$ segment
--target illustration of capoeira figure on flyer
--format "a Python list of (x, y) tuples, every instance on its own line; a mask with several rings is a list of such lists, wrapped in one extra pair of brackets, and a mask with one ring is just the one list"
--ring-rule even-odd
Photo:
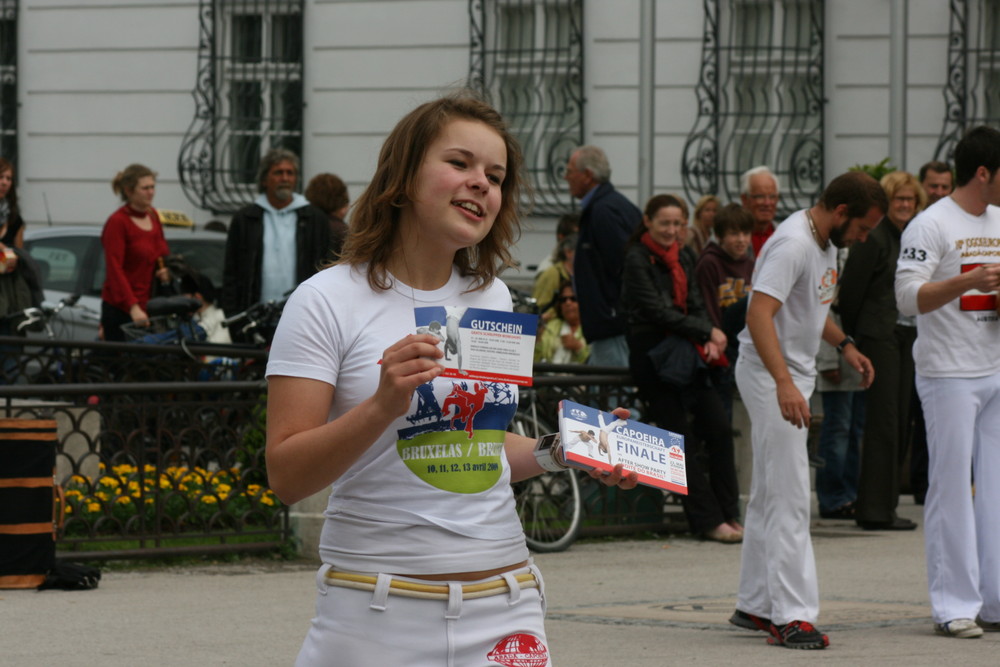
[(446, 316), (444, 346), (444, 355), (445, 360), (450, 360), (454, 354), (456, 358), (456, 369), (462, 370), (462, 360), (460, 334), (460, 324), (462, 317), (465, 313), (467, 307), (463, 307), (445, 306)]
[(610, 465), (614, 467), (613, 450), (609, 437), (613, 429), (619, 426), (625, 425), (627, 421), (623, 419), (617, 419), (609, 424), (605, 424), (602, 412), (598, 414), (598, 420), (600, 427), (596, 435), (593, 430), (577, 430), (572, 432), (577, 434), (577, 440), (569, 445), (572, 446), (581, 442), (587, 446), (587, 457), (594, 458), (593, 448), (596, 442), (599, 455), (607, 456)]

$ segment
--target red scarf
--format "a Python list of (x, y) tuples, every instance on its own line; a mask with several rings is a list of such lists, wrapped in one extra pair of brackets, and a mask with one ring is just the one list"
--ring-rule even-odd
[[(666, 248), (653, 240), (648, 230), (641, 237), (642, 244), (652, 252), (654, 256), (664, 263), (671, 272), (673, 291), (673, 300), (676, 307), (686, 314), (687, 310), (686, 302), (688, 290), (688, 283), (686, 274), (679, 261), (680, 244), (675, 241), (671, 246)], [(650, 260), (655, 262), (654, 257)]]

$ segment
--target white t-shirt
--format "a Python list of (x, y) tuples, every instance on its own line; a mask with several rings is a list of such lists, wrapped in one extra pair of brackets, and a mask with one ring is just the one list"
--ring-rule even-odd
[[(484, 570), (520, 562), (529, 557), (510, 486), (510, 471), (502, 446), (507, 427), (517, 408), (517, 386), (440, 377), (415, 391), (409, 412), (395, 421), (333, 485), (320, 542), (322, 561), (350, 571), (424, 574)], [(499, 279), (482, 291), (466, 292), (472, 283), (454, 271), (447, 285), (435, 291), (417, 291), (396, 281), (388, 291), (372, 290), (362, 268), (339, 265), (320, 272), (298, 287), (286, 304), (270, 351), (267, 374), (316, 379), (336, 387), (328, 420), (334, 420), (375, 393), (381, 372), (378, 364), (385, 349), (416, 330), (413, 308), (429, 306), (462, 306), (511, 311), (510, 293)]]
[[(818, 351), (825, 322), (834, 296), (838, 278), (836, 259), (838, 250), (832, 243), (824, 250), (819, 247), (811, 232), (805, 211), (801, 210), (793, 214), (782, 223), (764, 245), (755, 265), (749, 306), (756, 293), (764, 293), (783, 303), (774, 318), (777, 335), (785, 361), (792, 375), (810, 381), (815, 378), (815, 359)], [(748, 329), (744, 327), (738, 337), (741, 355), (762, 364)]]
[(996, 293), (986, 294), (973, 290), (928, 313), (918, 314), (917, 293), (924, 283), (946, 280), (985, 263), (990, 264), (1000, 262), (1000, 209), (990, 205), (982, 216), (973, 216), (960, 207), (951, 197), (945, 197), (917, 216), (905, 229), (902, 235), (895, 285), (897, 304), (902, 314), (917, 315), (918, 336), (913, 351), (917, 373), (927, 377), (981, 377), (1000, 372), (1000, 324), (996, 310)]

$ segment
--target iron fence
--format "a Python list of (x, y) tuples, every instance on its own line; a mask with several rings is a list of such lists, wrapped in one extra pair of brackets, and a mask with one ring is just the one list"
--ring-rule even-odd
[[(180, 346), (145, 346), (49, 341), (43, 350), (33, 341), (0, 339), (0, 343), (25, 346), (27, 351), (17, 359), (17, 384), (0, 385), (0, 403), (5, 417), (55, 420), (58, 426), (57, 482), (64, 495), (59, 543), (61, 556), (77, 559), (113, 559), (187, 554), (236, 553), (277, 549), (292, 539), (288, 510), (267, 487), (264, 457), (265, 383), (262, 378), (264, 352), (241, 350), (247, 355), (230, 363), (235, 381), (218, 374), (203, 376), (210, 363), (178, 352)], [(537, 364), (534, 388), (523, 390), (519, 415), (530, 417), (537, 432), (553, 431), (559, 400), (568, 399), (606, 409), (621, 405), (641, 417), (642, 407), (625, 369)], [(645, 487), (629, 492), (608, 488), (584, 476), (581, 491), (584, 507), (584, 535), (685, 531), (686, 525), (675, 497)], [(189, 352), (217, 351), (217, 347), (205, 346)], [(28, 377), (47, 381), (26, 384)]]

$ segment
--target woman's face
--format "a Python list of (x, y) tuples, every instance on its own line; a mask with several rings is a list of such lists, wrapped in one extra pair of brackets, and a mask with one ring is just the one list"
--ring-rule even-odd
[(11, 169), (8, 169), (0, 172), (0, 200), (7, 196), (13, 184), (13, 173)]
[(145, 176), (139, 179), (134, 189), (127, 193), (129, 205), (138, 210), (143, 211), (151, 206), (155, 193), (155, 178), (152, 176)]
[(475, 246), (488, 235), (501, 207), (501, 186), (506, 174), (506, 147), (502, 137), (493, 129), (481, 122), (456, 118), (443, 127), (439, 135), (429, 146), (414, 181), (415, 199), (404, 207), (402, 221), (404, 225), (412, 225), (422, 237), (429, 237), (442, 252), (453, 253), (460, 249)]
[(579, 306), (572, 287), (567, 285), (560, 292), (558, 297), (560, 318), (571, 324), (575, 324), (579, 323)]
[(889, 210), (886, 217), (898, 227), (902, 228), (916, 215), (917, 199), (915, 189), (910, 186), (905, 186), (898, 189), (891, 198), (889, 204)]
[(644, 223), (653, 240), (658, 244), (667, 248), (677, 241), (683, 242), (683, 233), (687, 222), (681, 209), (676, 206), (667, 206), (659, 209), (651, 219), (645, 216), (643, 218)]
[(700, 227), (705, 230), (710, 230), (714, 224), (714, 220), (718, 211), (718, 205), (715, 201), (710, 201), (702, 208), (698, 220)]

